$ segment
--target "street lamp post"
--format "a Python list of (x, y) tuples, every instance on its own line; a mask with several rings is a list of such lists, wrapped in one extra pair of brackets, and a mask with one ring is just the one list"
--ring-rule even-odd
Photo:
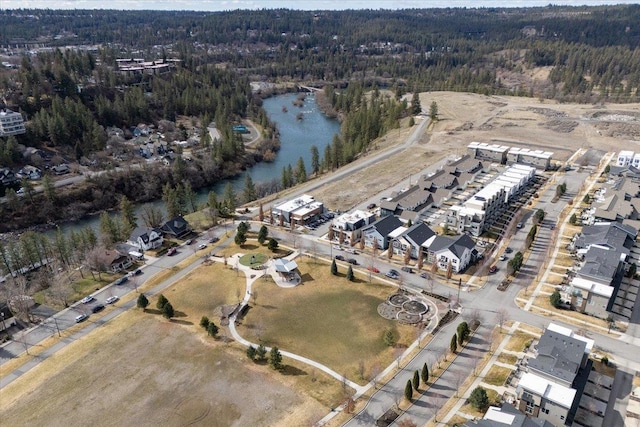
[(61, 337), (61, 335), (58, 323), (57, 322), (57, 318), (55, 317), (53, 317), (57, 332), (59, 337)]
[(1, 313), (0, 311), (0, 315), (2, 319), (3, 329), (3, 331), (6, 331), (5, 318), (5, 314), (3, 310)]

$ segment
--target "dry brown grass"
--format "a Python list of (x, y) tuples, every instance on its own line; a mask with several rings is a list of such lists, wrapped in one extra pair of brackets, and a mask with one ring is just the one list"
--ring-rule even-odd
[(499, 366), (492, 366), (485, 376), (483, 380), (485, 383), (496, 386), (503, 386), (507, 378), (512, 371), (511, 369), (505, 367)]
[(518, 330), (516, 330), (511, 336), (508, 343), (505, 347), (505, 350), (517, 352), (521, 352), (525, 350), (525, 346), (532, 342), (534, 338), (533, 336), (525, 332)]
[(511, 365), (515, 365), (517, 361), (517, 356), (509, 354), (503, 353), (502, 353), (498, 355), (497, 360), (499, 362)]
[[(271, 281), (257, 281), (254, 286), (259, 295), (257, 303), (252, 306), (238, 330), (241, 335), (254, 342), (263, 342), (310, 358), (324, 364), (355, 381), (365, 383), (373, 366), (387, 366), (397, 356), (397, 352), (411, 343), (417, 337), (415, 328), (384, 319), (377, 312), (377, 308), (396, 288), (378, 283), (369, 283), (359, 278), (355, 283), (344, 279), (345, 267), (340, 267), (341, 276), (331, 276), (329, 264), (316, 263), (308, 259), (297, 259), (303, 283), (295, 288), (280, 288)], [(396, 349), (385, 346), (382, 337), (386, 329), (392, 330), (401, 348)], [(359, 367), (361, 361), (365, 366), (365, 380), (360, 378)]]
[[(610, 365), (608, 366), (603, 363), (600, 361), (594, 361), (593, 364), (593, 369), (600, 374), (608, 376), (612, 378), (614, 378), (615, 377), (616, 369), (614, 366)], [(638, 377), (634, 377), (634, 385), (635, 383), (635, 379)]]

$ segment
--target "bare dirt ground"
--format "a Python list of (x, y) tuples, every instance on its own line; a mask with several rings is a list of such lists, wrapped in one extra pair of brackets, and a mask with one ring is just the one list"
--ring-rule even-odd
[[(400, 153), (361, 171), (340, 182), (327, 186), (313, 194), (330, 207), (344, 210), (388, 188), (411, 175), (417, 176), (427, 167), (446, 157), (463, 156), (469, 143), (475, 141), (550, 151), (554, 153), (554, 160), (565, 161), (577, 150), (590, 148), (605, 152), (623, 149), (640, 150), (640, 104), (572, 104), (524, 97), (492, 96), (453, 92), (421, 93), (420, 99), (423, 111), (427, 112), (432, 101), (436, 101), (440, 118), (421, 139), (419, 143)], [(380, 148), (404, 141), (411, 131), (404, 122), (402, 131), (395, 130), (371, 144)]]
[(157, 315), (135, 311), (130, 312), (107, 324), (100, 330), (72, 344), (4, 389), (0, 401), (3, 425), (24, 426), (32, 425), (65, 426), (83, 425), (106, 426), (137, 425), (191, 426), (307, 425), (321, 417), (329, 409), (317, 401), (297, 391), (291, 382), (292, 378), (272, 373), (268, 367), (247, 363), (243, 352), (213, 341), (177, 322), (170, 322)]

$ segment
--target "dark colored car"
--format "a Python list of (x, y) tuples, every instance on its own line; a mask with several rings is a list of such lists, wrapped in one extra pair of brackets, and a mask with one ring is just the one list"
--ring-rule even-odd
[(347, 262), (353, 265), (358, 265), (358, 261), (355, 259), (351, 258), (347, 260)]
[(424, 272), (420, 274), (420, 277), (426, 279), (428, 278), (428, 273)]
[(334, 258), (337, 260), (343, 261), (345, 260), (344, 256), (340, 255), (336, 255)]
[(95, 313), (96, 313), (104, 309), (104, 305), (100, 304), (98, 304), (92, 308), (92, 312)]
[(377, 205), (374, 203), (372, 203), (368, 205), (367, 208), (368, 209), (370, 210), (376, 208)]
[(128, 281), (128, 277), (127, 276), (123, 276), (115, 281), (115, 285), (120, 285)]
[(513, 250), (509, 247), (508, 246), (505, 250), (505, 253), (509, 253), (508, 254), (513, 252)]
[(405, 266), (400, 269), (403, 271), (409, 273), (413, 273), (413, 269), (409, 267), (408, 267)]
[(209, 243), (215, 243), (219, 241), (219, 238), (217, 237), (211, 237), (213, 238), (209, 239)]
[(489, 269), (489, 273), (492, 274), (496, 272), (497, 271), (497, 267), (495, 266), (491, 266)]

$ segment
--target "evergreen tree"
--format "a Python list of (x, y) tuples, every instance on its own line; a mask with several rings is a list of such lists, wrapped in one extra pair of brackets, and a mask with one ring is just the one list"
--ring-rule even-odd
[(349, 265), (346, 275), (346, 279), (349, 281), (353, 282), (355, 279), (353, 270), (351, 265)]
[(259, 230), (257, 238), (258, 242), (262, 245), (267, 240), (268, 234), (268, 230), (266, 226), (264, 225), (263, 224)]
[(296, 181), (298, 184), (303, 183), (307, 181), (307, 174), (303, 158), (299, 157), (296, 168)]
[(316, 145), (312, 145), (311, 148), (311, 152), (312, 158), (311, 160), (312, 172), (316, 177), (319, 173), (320, 169), (320, 160), (319, 151)]
[[(170, 319), (175, 316), (174, 315), (174, 310), (170, 302), (166, 301), (168, 302), (163, 306), (162, 310), (162, 314), (164, 318)], [(210, 326), (212, 325), (211, 323)]]
[(555, 308), (559, 308), (561, 303), (561, 296), (559, 291), (555, 290), (550, 296), (550, 304)]
[(42, 178), (42, 185), (45, 197), (46, 200), (51, 204), (55, 202), (57, 198), (56, 188), (53, 181), (49, 175), (44, 175)]
[(247, 356), (250, 360), (254, 361), (256, 356), (256, 348), (251, 345), (249, 345), (246, 352)]
[(156, 308), (160, 310), (162, 310), (164, 307), (168, 302), (167, 298), (162, 294), (161, 293), (158, 297), (156, 304)]
[(422, 110), (420, 101), (419, 96), (419, 92), (415, 91), (414, 91), (412, 96), (411, 105), (411, 113), (412, 115), (416, 115), (420, 114)]
[(463, 342), (466, 341), (469, 336), (470, 332), (467, 322), (464, 321), (459, 324), (457, 328), (458, 342), (459, 345), (462, 345)]
[(246, 172), (245, 177), (245, 181), (243, 193), (243, 198), (245, 203), (251, 202), (257, 198), (255, 185), (254, 184), (250, 174)]
[(426, 363), (424, 363), (421, 372), (421, 378), (423, 383), (425, 384), (428, 382), (429, 378), (429, 371), (428, 367)]
[(396, 341), (393, 333), (391, 329), (387, 329), (384, 334), (383, 339), (385, 345), (389, 347), (391, 347), (395, 346)]
[(270, 251), (274, 252), (277, 250), (278, 246), (278, 241), (274, 238), (269, 238), (268, 245), (269, 246), (267, 246)]
[(224, 192), (224, 205), (226, 209), (227, 215), (232, 215), (236, 208), (236, 196), (232, 186), (230, 182), (225, 185)]
[(420, 382), (420, 378), (419, 371), (416, 370), (414, 373), (412, 382), (414, 390), (418, 391), (419, 390)]
[(210, 323), (210, 321), (208, 317), (206, 316), (202, 316), (199, 325), (205, 329), (207, 329)]
[(335, 258), (332, 262), (331, 267), (331, 274), (335, 276), (336, 275), (338, 274), (338, 270), (336, 260), (335, 262)]
[(235, 236), (234, 241), (236, 245), (241, 246), (245, 244), (243, 243), (246, 243), (247, 238), (245, 233), (239, 230), (238, 230)]
[(477, 409), (483, 411), (487, 409), (489, 405), (489, 399), (487, 393), (485, 389), (481, 387), (476, 387), (472, 392), (469, 398), (469, 401), (472, 406)]
[(167, 182), (163, 187), (162, 198), (165, 204), (165, 208), (167, 212), (168, 218), (174, 218), (182, 214), (180, 201), (178, 191), (174, 188)]
[(457, 349), (457, 334), (454, 333), (451, 340), (450, 345), (450, 349), (452, 353), (456, 353)]
[(283, 368), (282, 363), (282, 356), (278, 348), (279, 347), (273, 346), (270, 352), (269, 361), (269, 362), (272, 368), (276, 370), (280, 370)]
[(120, 203), (120, 211), (121, 219), (123, 226), (123, 233), (129, 236), (134, 229), (137, 225), (137, 219), (135, 214), (134, 207), (130, 200), (126, 196), (122, 196)]
[(265, 361), (267, 357), (267, 351), (265, 347), (261, 344), (260, 344), (257, 349), (256, 352), (256, 357), (258, 361)]
[(213, 225), (217, 225), (219, 210), (219, 205), (215, 191), (209, 191), (208, 196), (207, 202), (208, 214), (211, 221)]
[(413, 396), (413, 387), (411, 381), (412, 380), (408, 380), (405, 387), (404, 393), (404, 397), (409, 401), (411, 401)]
[(437, 101), (432, 101), (431, 105), (430, 106), (429, 115), (430, 119), (434, 121), (438, 120), (438, 106), (436, 102)]
[(149, 302), (146, 296), (142, 293), (138, 296), (137, 302), (136, 304), (138, 308), (142, 308), (144, 312), (146, 309), (149, 304)]
[(209, 323), (207, 327), (207, 332), (209, 336), (216, 337), (219, 330), (219, 329), (213, 322), (209, 322)]

